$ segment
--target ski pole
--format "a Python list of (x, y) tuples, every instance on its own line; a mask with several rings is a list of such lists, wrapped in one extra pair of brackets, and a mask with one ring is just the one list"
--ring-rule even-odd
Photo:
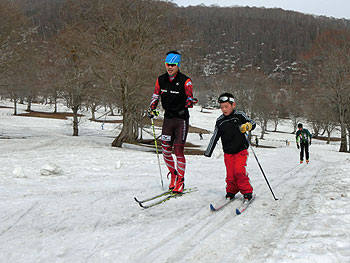
[[(275, 201), (278, 200), (275, 196), (271, 187), (267, 178), (259, 161), (257, 157), (253, 148), (254, 147), (250, 147), (253, 153), (255, 158), (262, 173), (269, 188), (272, 194)], [(250, 146), (251, 146), (248, 136), (248, 133), (246, 133), (246, 137)]]
[[(152, 128), (153, 132), (154, 140), (156, 151), (158, 162), (159, 169), (161, 182), (162, 188), (162, 190), (164, 190), (164, 186), (162, 176), (161, 167), (160, 162), (158, 149), (157, 144), (157, 139), (156, 137), (154, 123), (153, 118), (151, 118)], [(159, 113), (156, 115), (157, 116)]]

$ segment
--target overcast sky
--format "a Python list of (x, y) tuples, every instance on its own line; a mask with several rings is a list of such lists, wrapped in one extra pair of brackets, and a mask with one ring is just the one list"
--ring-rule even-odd
[(287, 10), (292, 10), (308, 14), (323, 15), (330, 17), (339, 18), (343, 18), (350, 19), (350, 0), (173, 0), (173, 2), (180, 6), (197, 5), (203, 4), (207, 6), (213, 5), (224, 6), (251, 6), (271, 8), (281, 8)]

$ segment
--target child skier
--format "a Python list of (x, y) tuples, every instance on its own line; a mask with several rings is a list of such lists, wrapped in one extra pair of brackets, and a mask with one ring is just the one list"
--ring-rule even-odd
[[(299, 123), (298, 126), (298, 130), (296, 133), (296, 142), (298, 150), (300, 148), (300, 164), (304, 163), (303, 162), (304, 156), (304, 150), (305, 152), (306, 162), (308, 165), (309, 161), (309, 145), (311, 145), (311, 142), (312, 136), (308, 130), (304, 128), (302, 123)], [(300, 142), (300, 146), (299, 145)]]
[(220, 107), (223, 114), (216, 120), (216, 123), (214, 133), (204, 154), (207, 158), (211, 156), (218, 140), (221, 136), (221, 140), (224, 153), (224, 160), (226, 168), (226, 198), (233, 199), (236, 193), (241, 192), (244, 196), (244, 198), (250, 200), (252, 196), (253, 189), (250, 183), (248, 175), (246, 171), (246, 167), (249, 143), (246, 137), (246, 132), (253, 130), (257, 126), (254, 121), (247, 117), (245, 113), (235, 110), (236, 104), (233, 95), (229, 93), (224, 93), (219, 96), (218, 101), (220, 103)]

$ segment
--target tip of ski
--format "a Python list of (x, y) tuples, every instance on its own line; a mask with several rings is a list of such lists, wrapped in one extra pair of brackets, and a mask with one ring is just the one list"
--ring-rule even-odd
[(214, 206), (211, 202), (210, 206), (210, 210), (214, 212), (219, 210), (223, 208), (229, 204), (230, 203), (234, 201), (236, 199), (226, 199), (222, 202), (219, 203), (221, 204), (217, 204)]
[(210, 204), (210, 210), (213, 211), (217, 211), (217, 209), (212, 205), (214, 204)]
[(192, 187), (194, 188), (186, 188), (180, 193), (173, 192), (170, 190), (146, 199), (142, 200), (140, 200), (135, 197), (134, 196), (134, 200), (143, 208), (146, 209), (165, 202), (166, 201), (173, 198), (184, 195), (184, 194), (192, 192), (197, 191), (197, 187)]
[(253, 195), (253, 196), (249, 201), (245, 200), (243, 202), (242, 206), (240, 208), (236, 208), (236, 215), (238, 215), (242, 214), (255, 199), (255, 195)]
[(138, 203), (140, 207), (145, 208), (145, 209), (149, 207), (145, 207), (142, 203)]
[(135, 197), (134, 196), (134, 200), (138, 203), (140, 207), (144, 208), (144, 206), (142, 204), (143, 202), (139, 200)]

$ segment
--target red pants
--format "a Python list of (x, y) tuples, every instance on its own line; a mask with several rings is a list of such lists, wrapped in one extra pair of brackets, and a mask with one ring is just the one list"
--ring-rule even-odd
[(248, 156), (248, 150), (244, 150), (236, 154), (224, 154), (224, 158), (226, 169), (226, 192), (235, 194), (241, 192), (242, 194), (251, 193), (254, 191), (249, 181), (248, 175), (246, 171), (246, 164)]

